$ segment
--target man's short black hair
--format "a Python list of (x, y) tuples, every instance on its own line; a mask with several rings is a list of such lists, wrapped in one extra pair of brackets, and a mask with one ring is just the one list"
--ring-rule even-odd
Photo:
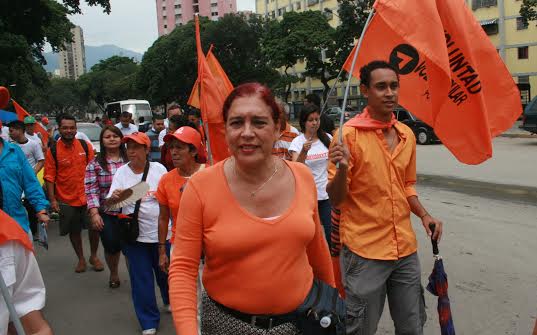
[(371, 79), (371, 74), (374, 70), (381, 69), (389, 69), (395, 72), (399, 81), (399, 74), (398, 69), (389, 63), (385, 61), (375, 60), (363, 66), (360, 70), (360, 84), (369, 87)]
[(12, 128), (20, 130), (25, 131), (25, 125), (23, 121), (17, 120), (13, 120), (15, 121), (11, 121), (8, 125), (9, 128)]
[(154, 114), (152, 117), (152, 122), (154, 122), (158, 120), (164, 120), (165, 118), (165, 116), (160, 114)]
[(190, 110), (188, 114), (191, 115), (195, 116), (195, 117), (199, 118), (201, 117), (201, 113), (199, 109), (194, 109), (194, 108)]
[(321, 106), (321, 100), (319, 96), (316, 94), (313, 93), (306, 95), (305, 99), (310, 103), (311, 103), (319, 107)]
[(65, 113), (66, 114), (60, 114), (57, 118), (58, 127), (59, 126), (61, 126), (61, 122), (64, 120), (71, 120), (75, 122), (76, 125), (76, 118), (73, 116), (69, 114)]
[(123, 111), (122, 113), (121, 111), (120, 117), (130, 117), (131, 119), (132, 115), (131, 113), (127, 111)]
[(189, 122), (188, 118), (184, 115), (173, 115), (173, 116), (169, 118), (169, 123), (175, 125), (173, 126), (177, 129), (181, 127), (189, 125), (190, 122)]

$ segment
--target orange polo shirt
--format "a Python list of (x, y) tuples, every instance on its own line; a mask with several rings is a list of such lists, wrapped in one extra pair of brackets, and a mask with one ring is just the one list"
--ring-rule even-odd
[(60, 138), (56, 143), (57, 151), (57, 164), (55, 163), (50, 147), (47, 151), (45, 161), (45, 166), (44, 179), (49, 182), (55, 183), (55, 195), (57, 200), (72, 206), (85, 206), (87, 202), (85, 193), (84, 180), (87, 163), (94, 158), (94, 154), (91, 144), (88, 143), (88, 158), (83, 148), (78, 139), (74, 139), (71, 146), (67, 146)]
[(177, 333), (183, 335), (197, 335), (197, 315), (196, 282), (201, 253), (203, 249), (206, 263), (203, 274), (203, 285), (210, 297), (227, 307), (249, 314), (282, 314), (292, 311), (302, 303), (310, 290), (314, 276), (335, 287), (331, 260), (318, 215), (316, 188), (310, 170), (302, 163), (286, 162), (295, 176), (295, 195), (290, 206), (278, 218), (267, 220), (255, 216), (242, 208), (232, 194), (225, 176), (222, 162), (199, 172), (190, 179), (182, 197), (178, 217), (177, 231), (169, 277), (169, 294)]
[[(355, 253), (365, 258), (381, 260), (396, 260), (416, 252), (417, 248), (416, 236), (411, 224), (410, 216), (411, 210), (406, 198), (417, 194), (414, 187), (416, 180), (416, 142), (415, 137), (411, 129), (398, 122), (394, 126), (398, 133), (400, 141), (393, 153), (390, 153), (381, 130), (363, 130), (347, 126), (343, 127), (343, 141), (348, 146), (350, 153), (347, 181), (348, 189), (347, 198), (341, 203), (340, 234), (341, 242)], [(335, 176), (336, 168), (334, 164), (328, 163), (329, 181)], [(338, 141), (338, 137), (334, 136), (333, 142)]]
[[(172, 234), (170, 240), (171, 244), (173, 244), (175, 240), (175, 235), (178, 209), (184, 189), (189, 178), (186, 178), (180, 175), (176, 168), (161, 177), (155, 196), (160, 204), (168, 207), (170, 211), (170, 216), (172, 220)], [(206, 167), (203, 163), (198, 171), (200, 171)]]

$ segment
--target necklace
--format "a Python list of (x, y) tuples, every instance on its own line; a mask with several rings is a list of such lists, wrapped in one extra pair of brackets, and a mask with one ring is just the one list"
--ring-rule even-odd
[[(275, 176), (279, 169), (277, 162), (274, 165), (274, 170), (272, 174), (256, 189), (253, 191), (249, 192), (251, 197), (253, 198), (271, 179)], [(233, 158), (233, 163), (232, 167), (234, 175), (238, 178), (239, 178), (238, 173), (237, 175), (236, 166), (235, 168), (236, 163), (234, 159)]]

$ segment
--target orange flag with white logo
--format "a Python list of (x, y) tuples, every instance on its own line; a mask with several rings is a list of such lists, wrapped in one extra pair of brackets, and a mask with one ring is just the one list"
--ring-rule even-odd
[[(376, 13), (366, 31), (353, 75), (359, 78), (359, 68), (373, 60), (385, 60), (399, 69), (400, 78), (399, 103), (419, 118), (434, 128), (436, 134), (459, 161), (468, 164), (478, 164), (492, 157), (492, 138), (510, 128), (522, 112), (520, 94), (510, 74), (495, 48), (463, 0), (422, 0), (418, 3), (414, 0), (377, 0), (374, 6)], [(354, 50), (345, 63), (344, 69), (350, 71)]]
[[(30, 114), (21, 106), (14, 100), (12, 98), (12, 102), (14, 107), (16, 111), (17, 116), (19, 120), (24, 121), (25, 116), (30, 116)], [(36, 123), (35, 130), (37, 132), (41, 134), (42, 142), (47, 145), (49, 135), (45, 128), (39, 123)]]
[(214, 60), (213, 66), (217, 65), (214, 73), (202, 50), (198, 15), (195, 19), (196, 29), (196, 38), (198, 62), (198, 78), (197, 82), (199, 86), (199, 104), (203, 122), (207, 125), (208, 131), (207, 137), (210, 146), (212, 157), (212, 162), (216, 163), (226, 158), (230, 155), (225, 138), (223, 113), (222, 112), (223, 105), (225, 100), (233, 88), (227, 76), (214, 56)]

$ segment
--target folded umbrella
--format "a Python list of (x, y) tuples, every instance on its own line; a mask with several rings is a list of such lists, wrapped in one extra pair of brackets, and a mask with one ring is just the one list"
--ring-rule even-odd
[[(451, 312), (450, 301), (448, 295), (448, 284), (447, 275), (445, 272), (442, 258), (439, 254), (437, 241), (431, 237), (431, 239), (435, 261), (432, 273), (429, 277), (429, 282), (427, 286), (427, 290), (434, 295), (438, 297), (438, 304), (437, 308), (439, 315), (439, 320), (441, 331), (441, 335), (455, 335), (455, 330)], [(430, 227), (432, 234), (431, 236), (434, 236), (434, 230), (435, 226), (431, 224)]]

